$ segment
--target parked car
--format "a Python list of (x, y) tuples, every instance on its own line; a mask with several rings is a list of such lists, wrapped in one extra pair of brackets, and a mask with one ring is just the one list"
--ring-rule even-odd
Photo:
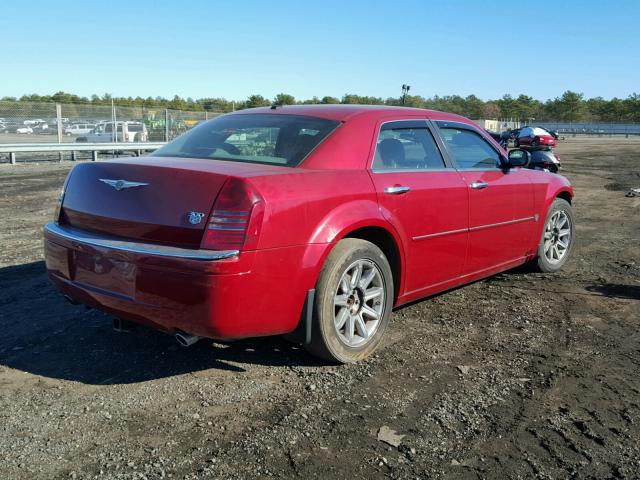
[(0, 128), (1, 133), (16, 133), (16, 130), (24, 127), (24, 124), (21, 122), (9, 120), (5, 122), (4, 122)]
[[(134, 121), (116, 121), (117, 131), (117, 142), (146, 142), (148, 138), (147, 128), (143, 123)], [(95, 128), (90, 132), (86, 134), (77, 137), (75, 142), (106, 143), (113, 142), (115, 139), (113, 131), (113, 122), (98, 123)]]
[(72, 124), (65, 127), (64, 132), (66, 136), (71, 136), (85, 135), (91, 133), (95, 129), (96, 125), (88, 123), (79, 123), (77, 124)]
[(32, 126), (30, 127), (37, 125), (41, 123), (46, 123), (45, 120), (41, 119), (32, 119), (30, 120), (26, 120), (22, 123), (26, 126)]
[(30, 126), (23, 126), (21, 127), (16, 127), (15, 129), (15, 133), (20, 134), (33, 134), (34, 131), (33, 130)]
[(49, 277), (68, 300), (113, 313), (120, 328), (132, 321), (173, 333), (182, 345), (190, 345), (202, 337), (226, 339), (283, 334), (304, 344), (311, 353), (334, 362), (355, 362), (375, 352), (388, 326), (392, 308), (530, 262), (543, 272), (559, 271), (569, 257), (573, 242), (572, 186), (563, 176), (525, 168), (529, 153), (516, 148), (508, 154), (470, 120), (454, 114), (410, 108), (351, 105), (318, 105), (250, 109), (224, 115), (200, 124), (149, 156), (78, 164), (67, 176), (53, 222), (45, 225), (45, 256)]
[(556, 154), (549, 148), (546, 149), (540, 149), (534, 150), (529, 154), (531, 155), (529, 163), (526, 167), (536, 169), (545, 169), (556, 174), (561, 167), (560, 156)]
[(523, 127), (517, 135), (517, 142), (518, 146), (525, 146), (536, 147), (543, 146), (556, 147), (556, 139), (547, 131), (539, 127)]

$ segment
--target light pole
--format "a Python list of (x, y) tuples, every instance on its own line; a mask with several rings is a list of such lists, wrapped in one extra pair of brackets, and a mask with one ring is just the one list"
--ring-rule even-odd
[(410, 85), (404, 84), (402, 86), (402, 94), (403, 92), (402, 99), (402, 105), (405, 105), (406, 100), (406, 96), (408, 93), (410, 89)]

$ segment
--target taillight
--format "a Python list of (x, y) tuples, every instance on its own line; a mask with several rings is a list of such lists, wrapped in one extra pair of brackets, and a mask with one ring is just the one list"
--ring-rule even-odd
[(215, 202), (202, 239), (201, 248), (215, 250), (250, 250), (256, 248), (264, 211), (264, 201), (255, 189), (244, 180), (232, 178), (225, 182)]
[(54, 213), (54, 221), (59, 223), (61, 211), (68, 183), (73, 171), (72, 169), (67, 175), (64, 182), (61, 190), (58, 197), (57, 202)]

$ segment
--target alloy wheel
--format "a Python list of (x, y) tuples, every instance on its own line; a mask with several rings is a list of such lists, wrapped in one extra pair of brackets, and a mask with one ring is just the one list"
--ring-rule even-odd
[(565, 257), (569, 249), (571, 242), (571, 221), (566, 212), (561, 209), (553, 213), (546, 225), (543, 239), (544, 241), (544, 254), (547, 260), (552, 264), (557, 264)]
[(334, 300), (334, 327), (341, 342), (350, 347), (359, 347), (367, 343), (374, 335), (381, 321), (385, 306), (385, 289), (382, 275), (376, 264), (369, 260), (361, 259), (352, 263), (342, 274), (336, 292)]

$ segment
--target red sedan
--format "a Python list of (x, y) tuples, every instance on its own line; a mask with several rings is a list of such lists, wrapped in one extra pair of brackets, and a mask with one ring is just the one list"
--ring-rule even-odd
[(523, 127), (518, 134), (517, 141), (519, 146), (525, 146), (538, 147), (540, 146), (555, 147), (557, 143), (556, 139), (547, 131), (545, 129), (538, 127)]
[(514, 149), (509, 155), (471, 121), (458, 115), (418, 109), (345, 105), (272, 107), (246, 110), (208, 120), (147, 157), (78, 164), (67, 177), (54, 222), (45, 226), (46, 263), (50, 278), (69, 300), (104, 310), (125, 321), (145, 324), (174, 334), (185, 346), (202, 337), (225, 339), (286, 334), (304, 344), (313, 353), (331, 361), (352, 362), (369, 356), (380, 343), (394, 307), (530, 262), (546, 273), (556, 271), (567, 261), (574, 237), (573, 190), (566, 178), (549, 172), (522, 168), (529, 153)]

